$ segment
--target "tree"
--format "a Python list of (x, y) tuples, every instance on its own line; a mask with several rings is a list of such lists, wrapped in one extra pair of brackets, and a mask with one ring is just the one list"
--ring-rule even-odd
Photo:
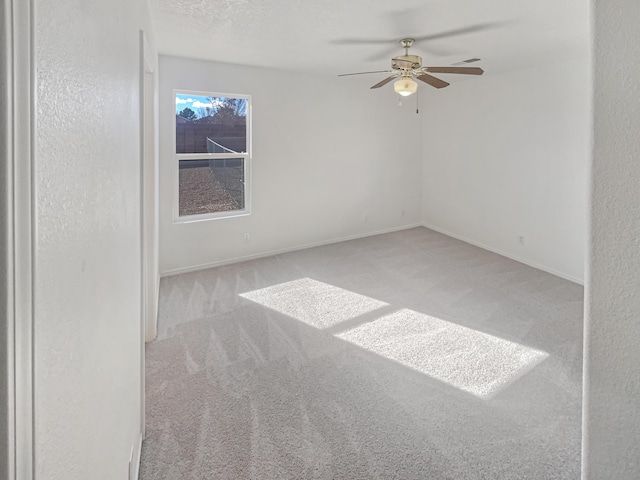
[(246, 100), (235, 98), (222, 98), (222, 103), (218, 105), (213, 117), (213, 123), (232, 126), (237, 125), (243, 125), (246, 121)]
[(179, 114), (180, 116), (191, 121), (193, 121), (197, 119), (198, 118), (196, 114), (191, 108), (187, 107), (180, 111)]

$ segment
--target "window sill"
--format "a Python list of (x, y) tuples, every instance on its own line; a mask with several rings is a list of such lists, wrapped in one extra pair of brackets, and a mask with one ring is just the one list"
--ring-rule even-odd
[(250, 216), (250, 211), (245, 209), (246, 210), (237, 210), (226, 212), (218, 212), (206, 214), (202, 214), (183, 216), (174, 218), (173, 223), (178, 224), (195, 223), (216, 220), (233, 218), (246, 216)]

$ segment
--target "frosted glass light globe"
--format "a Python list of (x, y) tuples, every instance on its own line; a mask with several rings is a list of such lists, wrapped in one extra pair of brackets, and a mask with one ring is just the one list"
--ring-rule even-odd
[(416, 82), (409, 77), (402, 77), (394, 82), (394, 88), (395, 92), (403, 96), (407, 96), (412, 94), (416, 92), (418, 86)]

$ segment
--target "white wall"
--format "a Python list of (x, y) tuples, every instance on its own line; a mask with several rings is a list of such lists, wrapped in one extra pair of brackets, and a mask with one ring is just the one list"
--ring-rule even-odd
[[(384, 90), (369, 90), (370, 86), (377, 81), (376, 77), (356, 78), (315, 77), (305, 74), (160, 56), (160, 79), (160, 270), (165, 274), (219, 262), (394, 228), (419, 222), (421, 217), (420, 182), (419, 118), (412, 103), (400, 108), (390, 86)], [(248, 216), (184, 224), (173, 223), (172, 213), (173, 182), (177, 181), (177, 164), (173, 155), (175, 106), (172, 89), (220, 92), (252, 95), (253, 110), (252, 213)], [(243, 242), (244, 232), (250, 233), (250, 242)], [(367, 223), (363, 223), (363, 215), (368, 215)]]
[[(487, 74), (456, 83), (445, 89), (427, 91), (421, 98), (423, 121), (423, 212), (425, 225), (529, 264), (577, 281), (582, 282), (586, 239), (587, 175), (590, 139), (590, 100), (589, 62), (586, 58), (499, 74)], [(517, 243), (520, 235), (526, 237), (524, 246)]]
[(583, 429), (583, 478), (591, 480), (607, 479), (634, 480), (640, 478), (640, 293), (640, 66), (638, 59), (640, 4), (635, 0), (593, 0), (594, 72), (594, 136), (591, 193), (590, 240), (586, 289), (585, 374)]
[(35, 341), (34, 352), (35, 378), (35, 478), (51, 480), (127, 480), (131, 447), (139, 443), (141, 424), (140, 231), (139, 30), (149, 24), (146, 2), (126, 0), (35, 0), (37, 107), (35, 149)]

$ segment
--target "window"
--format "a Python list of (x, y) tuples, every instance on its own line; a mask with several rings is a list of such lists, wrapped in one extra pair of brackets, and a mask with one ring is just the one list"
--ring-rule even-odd
[(249, 198), (250, 126), (250, 96), (194, 92), (175, 91), (175, 151), (178, 175), (175, 205), (176, 217), (177, 221), (185, 221), (241, 215), (249, 213)]

